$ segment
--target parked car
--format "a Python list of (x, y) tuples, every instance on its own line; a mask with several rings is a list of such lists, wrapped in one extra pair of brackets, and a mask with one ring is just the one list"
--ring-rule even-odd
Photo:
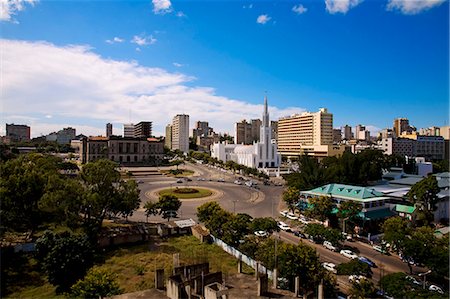
[(348, 279), (350, 282), (355, 283), (360, 283), (362, 279), (363, 280), (367, 280), (367, 278), (365, 276), (361, 275), (350, 275)]
[(265, 231), (261, 230), (259, 231), (255, 231), (254, 234), (259, 237), (267, 237), (268, 235), (269, 234)]
[(367, 264), (371, 267), (376, 267), (375, 263), (366, 257), (362, 256), (359, 256), (358, 259), (360, 261)]
[(183, 183), (183, 180), (181, 179), (179, 179), (175, 182), (179, 183)]
[(224, 178), (220, 178), (216, 181), (221, 182), (225, 182)]
[(306, 239), (306, 236), (302, 233), (299, 231), (297, 230), (293, 232), (295, 236), (305, 239)]
[(137, 180), (136, 183), (138, 184), (142, 184), (144, 182), (141, 180)]
[(353, 239), (352, 235), (348, 234), (344, 232), (342, 232), (343, 237), (344, 235), (345, 240), (349, 241), (353, 241)]
[(242, 185), (242, 182), (238, 180), (236, 180), (235, 179), (234, 184), (238, 185)]
[(373, 249), (383, 254), (386, 254), (387, 256), (388, 252), (388, 251), (380, 245), (375, 245), (374, 244)]
[(418, 286), (422, 285), (422, 283), (412, 276), (408, 276), (410, 275), (406, 276), (405, 275), (405, 279), (412, 283), (413, 284), (418, 285)]
[(285, 223), (280, 221), (279, 223), (278, 221), (278, 227), (282, 230), (289, 232), (291, 231), (291, 228)]
[(338, 251), (338, 248), (334, 246), (331, 242), (327, 241), (324, 241), (323, 244), (324, 247), (332, 251)]
[(307, 218), (305, 216), (301, 215), (298, 217), (298, 219), (299, 221), (305, 224), (308, 224), (309, 222)]
[(438, 286), (433, 284), (429, 286), (429, 290), (434, 292), (438, 292), (440, 294), (444, 294), (444, 291)]
[(289, 219), (294, 220), (298, 220), (299, 218), (294, 214), (290, 212), (286, 214), (286, 217)]
[(350, 250), (342, 250), (341, 249), (340, 254), (346, 257), (351, 259), (355, 259), (359, 257), (356, 254)]
[(286, 217), (289, 212), (288, 210), (283, 210), (285, 211), (280, 211), (280, 213), (282, 216)]
[(331, 263), (326, 262), (322, 263), (322, 266), (327, 270), (335, 274), (337, 274), (336, 265), (332, 263)]

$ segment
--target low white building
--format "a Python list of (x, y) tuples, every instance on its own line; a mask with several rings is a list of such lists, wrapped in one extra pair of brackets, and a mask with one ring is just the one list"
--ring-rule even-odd
[(211, 147), (211, 156), (216, 158), (224, 162), (230, 161), (230, 160), (248, 167), (262, 169), (279, 168), (281, 161), (281, 155), (278, 153), (276, 140), (272, 138), (272, 133), (267, 104), (267, 97), (265, 97), (264, 104), (264, 109), (262, 122), (260, 130), (260, 142), (255, 142), (251, 145), (236, 144), (216, 143)]

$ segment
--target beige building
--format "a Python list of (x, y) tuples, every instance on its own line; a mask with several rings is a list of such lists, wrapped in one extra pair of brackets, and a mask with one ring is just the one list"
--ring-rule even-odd
[(344, 150), (344, 146), (333, 146), (333, 115), (328, 112), (326, 108), (321, 108), (317, 113), (306, 112), (282, 118), (278, 120), (278, 150), (281, 155), (286, 156), (296, 156), (307, 153), (312, 156), (322, 157), (331, 156), (342, 154)]
[(249, 145), (260, 140), (260, 130), (262, 123), (260, 119), (253, 119), (248, 122), (245, 120), (235, 123), (235, 137), (234, 135), (235, 144), (240, 144)]
[(172, 147), (170, 147), (174, 150), (179, 150), (183, 152), (189, 152), (189, 115), (179, 114), (174, 117), (172, 121)]
[(170, 149), (172, 149), (172, 125), (168, 124), (165, 129), (165, 146)]
[(410, 126), (409, 125), (409, 120), (406, 118), (396, 118), (398, 119), (394, 119), (393, 126), (393, 131), (394, 137), (400, 137), (400, 135), (404, 132), (410, 132), (411, 130)]
[(164, 153), (164, 146), (163, 142), (155, 138), (132, 138), (116, 136), (109, 137), (93, 137), (83, 138), (81, 143), (80, 150), (82, 164), (100, 159), (106, 159), (123, 164), (159, 165), (162, 162)]

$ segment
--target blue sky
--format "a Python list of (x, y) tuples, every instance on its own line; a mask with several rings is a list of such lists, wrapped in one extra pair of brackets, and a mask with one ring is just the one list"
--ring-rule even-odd
[(7, 122), (31, 124), (33, 137), (48, 133), (69, 125), (77, 128), (79, 133), (104, 135), (104, 123), (114, 123), (114, 133), (121, 134), (123, 122), (153, 121), (155, 133), (163, 133), (164, 127), (176, 113), (188, 113), (192, 121), (205, 120), (218, 131), (232, 132), (234, 121), (259, 117), (262, 111), (262, 100), (267, 90), (272, 119), (302, 111), (315, 111), (326, 106), (334, 115), (334, 126), (364, 124), (374, 130), (391, 126), (395, 117), (407, 117), (416, 128), (449, 125), (449, 9), (447, 0), (401, 0), (251, 1), (171, 1), (167, 0), (137, 1), (50, 1), (17, 0), (5, 2), (1, 10), (2, 62), (2, 117)]

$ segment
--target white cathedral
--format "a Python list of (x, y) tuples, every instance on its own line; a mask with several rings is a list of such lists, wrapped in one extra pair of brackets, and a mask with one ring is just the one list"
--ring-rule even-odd
[(276, 140), (272, 138), (272, 133), (270, 125), (267, 101), (267, 95), (264, 100), (264, 109), (260, 131), (260, 142), (255, 142), (251, 145), (236, 144), (216, 143), (211, 147), (211, 156), (216, 158), (224, 162), (231, 161), (250, 167), (268, 171), (271, 168), (279, 168), (281, 161), (281, 155), (278, 153)]

